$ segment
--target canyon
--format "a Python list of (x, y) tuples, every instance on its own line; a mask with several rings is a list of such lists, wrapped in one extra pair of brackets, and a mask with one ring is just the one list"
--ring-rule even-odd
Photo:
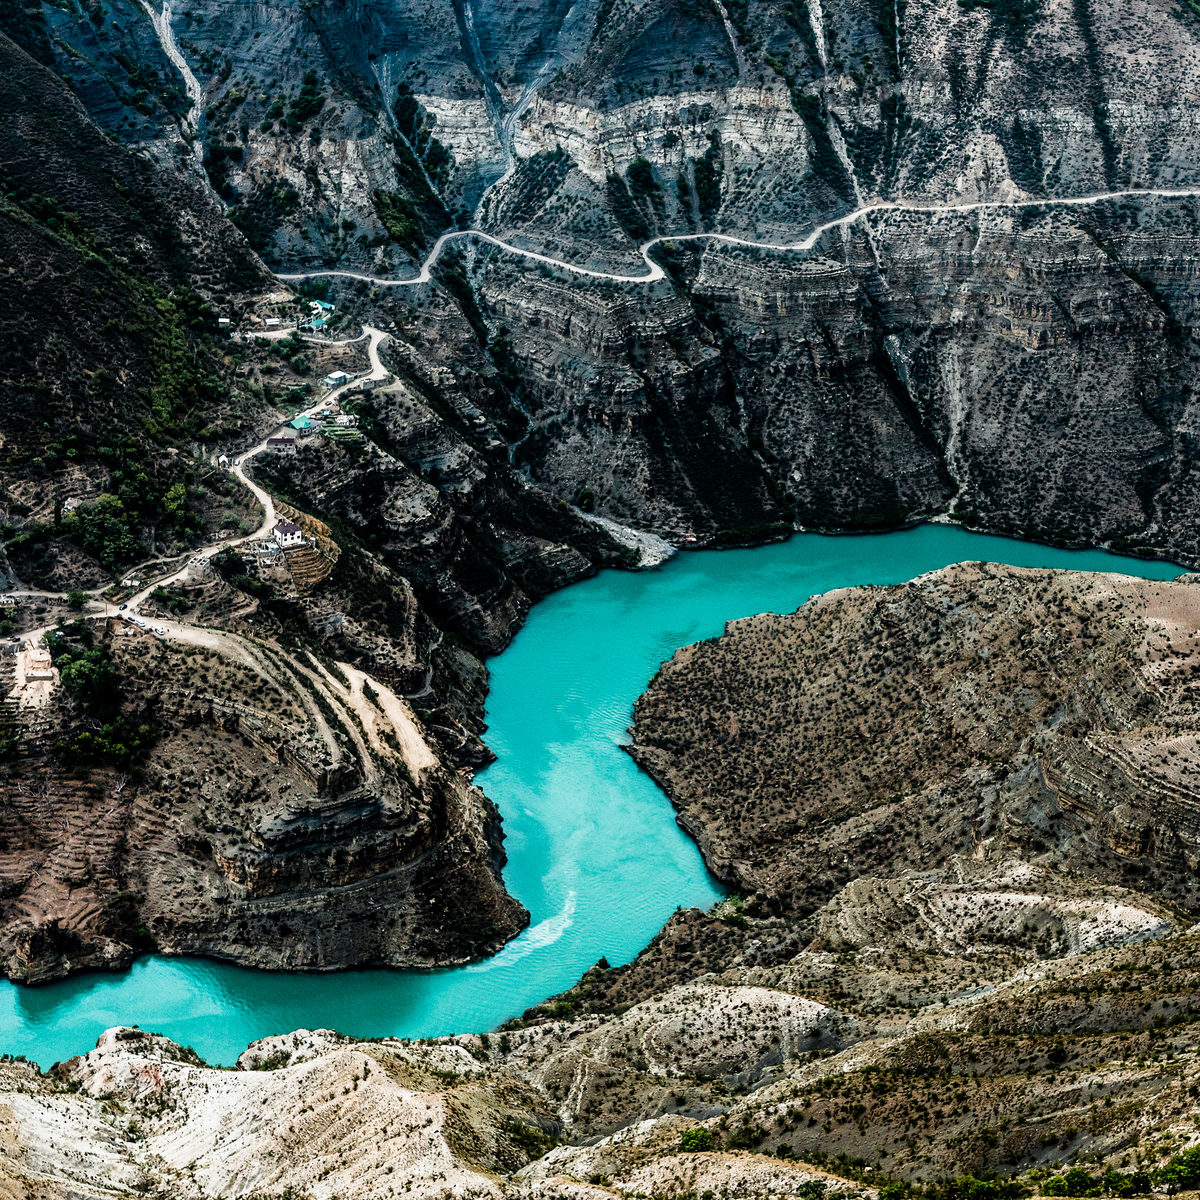
[[(0, 10), (0, 242), (5, 280), (0, 448), (0, 630), (24, 648), (0, 658), (0, 951), (7, 977), (30, 984), (128, 964), (145, 950), (291, 970), (460, 964), (497, 951), (528, 919), (503, 884), (503, 827), (473, 775), (487, 762), (487, 671), (540, 599), (603, 568), (649, 566), (676, 548), (758, 545), (804, 529), (861, 533), (932, 519), (1025, 538), (1199, 563), (1195, 436), (1200, 18), (1189, 0), (806, 0), (550, 0), (535, 4), (417, 0), (17, 0)], [(500, 1031), (416, 1043), (280, 1030), (227, 1072), (153, 1033), (118, 1026), (91, 1053), (44, 1072), (17, 1061), (0, 1067), (0, 1195), (363, 1196), (852, 1195), (1010, 1200), (948, 1183), (1039, 1189), (1065, 1163), (1109, 1168), (1101, 1190), (1134, 1195), (1195, 1139), (1195, 584), (965, 564), (894, 587), (838, 591), (676, 652), (637, 705), (632, 755), (664, 788), (728, 895), (708, 911), (680, 910), (629, 965), (601, 963)], [(305, 548), (265, 545), (277, 514)]]
[[(329, 1031), (298, 1031), (253, 1044), (232, 1071), (206, 1067), (191, 1050), (136, 1028), (110, 1029), (95, 1050), (44, 1073), (19, 1062), (3, 1067), (3, 1163), (16, 1194), (100, 1195), (105, 1187), (174, 1195), (380, 1195), (559, 1196), (668, 1195), (814, 1196), (811, 1186), (872, 1197), (883, 1180), (936, 1191), (950, 1177), (1017, 1176), (1039, 1189), (1062, 1163), (1100, 1163), (1136, 1184), (1189, 1142), (1195, 1114), (1197, 987), (1188, 790), (1195, 744), (1196, 583), (964, 563), (897, 586), (828, 592), (789, 615), (738, 620), (721, 638), (679, 651), (638, 705), (636, 754), (650, 760), (718, 870), (737, 873), (740, 888), (708, 912), (680, 910), (632, 965), (590, 969), (576, 987), (489, 1035), (357, 1042)], [(806, 825), (787, 832), (775, 820), (777, 776), (764, 769), (756, 786), (717, 810), (706, 795), (708, 762), (770, 762), (782, 744), (845, 747), (836, 823), (819, 837), (821, 794), (791, 804)], [(913, 776), (898, 781), (899, 798), (857, 804), (898, 750), (848, 713), (877, 688), (879, 661), (892, 653), (893, 740), (910, 745)], [(965, 695), (979, 718), (965, 739), (938, 722), (958, 719)], [(903, 787), (929, 800), (905, 814)], [(811, 680), (807, 690), (774, 686), (788, 675)], [(825, 667), (815, 678), (805, 646), (813, 646)], [(1131, 848), (1130, 829), (1161, 831)], [(803, 707), (787, 721), (781, 696)]]

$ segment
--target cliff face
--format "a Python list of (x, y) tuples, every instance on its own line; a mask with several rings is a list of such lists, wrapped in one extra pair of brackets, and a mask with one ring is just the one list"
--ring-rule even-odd
[[(648, 237), (713, 230), (771, 242), (795, 243), (821, 221), (882, 199), (942, 204), (1087, 196), (1116, 189), (1195, 187), (1200, 30), (1190, 9), (1164, 0), (1128, 5), (1085, 0), (823, 4), (643, 2), (436, 6), (405, 0), (359, 6), (237, 7), (201, 2), (169, 15), (174, 45), (195, 71), (199, 99), (188, 111), (173, 68), (138, 5), (97, 0), (94, 20), (45, 9), (45, 52), (107, 129), (194, 174), (188, 146), (201, 146), (207, 177), (254, 245), (278, 268), (350, 267), (387, 277), (411, 273), (438, 234), (458, 221), (581, 265), (636, 274), (646, 269), (635, 247)], [(1197, 557), (1190, 368), (1195, 325), (1196, 200), (1137, 196), (1077, 207), (875, 214), (798, 254), (747, 251), (711, 242), (677, 242), (656, 252), (671, 277), (659, 285), (613, 284), (534, 266), (494, 248), (446, 258), (432, 287), (356, 295), (355, 304), (380, 306), (434, 360), (465, 318), (475, 336), (456, 349), (486, 381), (472, 401), (524, 471), (560, 498), (677, 536), (740, 540), (768, 537), (787, 525), (877, 527), (944, 510), (988, 528), (1058, 539), (1121, 542), (1145, 551)], [(127, 64), (145, 64), (139, 109)]]

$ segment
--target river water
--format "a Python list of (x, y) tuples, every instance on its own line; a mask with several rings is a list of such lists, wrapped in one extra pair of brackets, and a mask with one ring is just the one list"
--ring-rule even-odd
[(422, 1036), (487, 1030), (570, 985), (603, 955), (615, 966), (636, 957), (677, 906), (709, 906), (720, 894), (692, 842), (676, 827), (668, 800), (622, 750), (634, 702), (661, 662), (682, 645), (718, 634), (727, 620), (763, 611), (790, 612), (811, 595), (841, 586), (898, 582), (962, 559), (1119, 572), (1150, 578), (1171, 578), (1178, 567), (1088, 551), (1067, 551), (929, 525), (906, 531), (854, 537), (797, 536), (787, 543), (747, 550), (686, 554), (649, 573), (607, 572), (557, 593), (537, 606), (509, 649), (493, 661), (486, 741), (500, 758), (477, 779), (501, 810), (507, 835), (506, 887), (531, 910), (531, 926), (491, 960), (436, 973), (380, 970), (333, 974), (257, 972), (209, 961), (146, 957), (121, 976), (91, 975), (33, 989), (0, 983), (0, 1053), (23, 1054), (43, 1065), (89, 1050), (102, 1030), (116, 1024), (140, 1024), (190, 1046), (211, 1063), (228, 1064), (256, 1038), (300, 1028), (330, 1027), (355, 1036)]

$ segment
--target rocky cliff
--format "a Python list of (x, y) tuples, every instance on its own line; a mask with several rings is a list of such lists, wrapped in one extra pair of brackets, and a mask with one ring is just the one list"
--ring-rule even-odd
[(776, 911), (809, 912), (858, 877), (940, 867), (947, 852), (985, 859), (1012, 853), (1046, 868), (1076, 872), (1117, 885), (1127, 881), (1190, 913), (1196, 910), (1191, 875), (1198, 848), (1191, 779), (1197, 739), (1193, 716), (1200, 595), (1190, 577), (1173, 583), (964, 563), (894, 588), (849, 589), (818, 597), (790, 616), (764, 615), (731, 624), (722, 638), (678, 651), (636, 706), (634, 755), (664, 786), (720, 874)]
[[(824, 220), (881, 200), (931, 205), (1069, 199), (1132, 189), (1194, 189), (1197, 16), (1169, 0), (1130, 6), (1079, 0), (829, 5), (665, 0), (540, 5), (388, 3), (237, 8), (202, 2), (169, 13), (162, 46), (142, 6), (101, 0), (85, 6), (29, 7), (30, 34), (106, 129), (194, 175), (190, 147), (199, 146), (208, 180), (250, 240), (276, 268), (350, 267), (388, 278), (411, 273), (439, 232), (466, 223), (582, 266), (638, 274), (646, 269), (635, 247), (650, 236), (720, 231), (766, 242), (794, 243)], [(431, 285), (357, 296), (393, 317), (427, 357), (471, 364), (474, 402), (528, 476), (562, 499), (677, 536), (755, 541), (790, 526), (882, 526), (945, 510), (970, 524), (1059, 540), (1120, 542), (1145, 552), (1195, 558), (1190, 372), (1195, 319), (1196, 200), (1138, 194), (1080, 206), (872, 214), (798, 253), (750, 251), (702, 240), (658, 247), (669, 278), (656, 285), (614, 284), (553, 270), (487, 247), (444, 259)], [(191, 65), (199, 97), (186, 112), (166, 44)]]
[[(3, 777), (3, 969), (10, 978), (34, 983), (88, 968), (121, 968), (142, 950), (202, 954), (262, 967), (325, 970), (364, 965), (434, 966), (463, 961), (495, 949), (523, 925), (526, 914), (503, 890), (500, 818), (481, 792), (440, 762), (433, 741), (404, 701), (381, 682), (354, 669), (233, 633), (180, 631), (171, 643), (118, 626), (98, 639), (87, 629), (54, 638), (62, 685), (45, 699), (29, 681), (15, 693), (21, 736)], [(81, 670), (107, 674), (128, 699), (104, 705), (72, 685)]]

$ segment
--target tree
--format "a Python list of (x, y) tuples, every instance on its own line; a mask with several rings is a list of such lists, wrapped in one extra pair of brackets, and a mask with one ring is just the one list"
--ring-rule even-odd
[(1169, 1194), (1173, 1194), (1177, 1191), (1191, 1189), (1200, 1185), (1200, 1145), (1184, 1151), (1176, 1155), (1156, 1172), (1156, 1181), (1166, 1186)]
[(89, 597), (87, 592), (81, 589), (71, 589), (67, 594), (66, 600), (68, 607), (75, 611), (80, 611), (84, 608), (88, 601)]
[(700, 1152), (712, 1150), (714, 1145), (714, 1140), (712, 1134), (706, 1127), (694, 1127), (683, 1132), (680, 1141), (680, 1149), (686, 1152)]

